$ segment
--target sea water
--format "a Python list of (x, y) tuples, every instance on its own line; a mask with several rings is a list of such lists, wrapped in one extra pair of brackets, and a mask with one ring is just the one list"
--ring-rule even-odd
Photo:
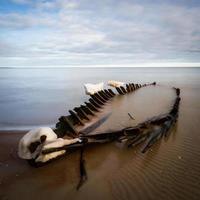
[(102, 81), (106, 84), (108, 80), (116, 80), (124, 82), (143, 83), (148, 83), (156, 81), (158, 84), (183, 88), (190, 87), (200, 89), (200, 68), (123, 68), (125, 67), (117, 68), (57, 68), (30, 68), (0, 68), (0, 130), (27, 129), (39, 126), (49, 126), (54, 127), (58, 119), (62, 115), (68, 115), (68, 110), (83, 103), (89, 98), (85, 93), (83, 85), (86, 83), (97, 83)]

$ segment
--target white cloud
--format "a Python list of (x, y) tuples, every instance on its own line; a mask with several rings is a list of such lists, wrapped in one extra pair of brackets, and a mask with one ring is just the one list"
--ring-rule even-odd
[[(38, 0), (36, 1), (24, 1), (24, 3), (32, 3), (32, 9), (30, 13), (14, 13), (0, 14), (0, 28), (11, 38), (2, 37), (0, 45), (0, 55), (3, 57), (10, 57), (14, 56), (33, 63), (32, 57), (39, 57), (37, 64), (38, 66), (40, 61), (42, 64), (57, 63), (63, 64), (59, 59), (64, 59), (63, 63), (83, 65), (92, 64), (130, 64), (138, 62), (172, 61), (173, 62), (196, 62), (200, 61), (199, 55), (200, 51), (200, 9), (183, 5), (157, 4), (144, 4), (127, 1), (119, 1), (114, 4), (112, 0), (96, 1), (92, 3), (89, 1), (71, 1), (67, 0), (44, 1)], [(17, 36), (20, 40), (16, 39), (13, 34)], [(18, 0), (18, 3), (23, 3), (23, 1)]]

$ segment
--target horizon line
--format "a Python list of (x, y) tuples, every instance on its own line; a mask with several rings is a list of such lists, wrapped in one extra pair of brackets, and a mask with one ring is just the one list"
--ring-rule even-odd
[(90, 65), (69, 65), (44, 65), (38, 66), (40, 65), (18, 66), (0, 66), (0, 68), (74, 68), (72, 67), (77, 68), (121, 68), (125, 67), (130, 68), (147, 67), (145, 68), (152, 67), (189, 67), (200, 67), (200, 62), (168, 62), (154, 63), (150, 62), (152, 63), (142, 63), (126, 64), (122, 64), (110, 65), (112, 64), (104, 65)]

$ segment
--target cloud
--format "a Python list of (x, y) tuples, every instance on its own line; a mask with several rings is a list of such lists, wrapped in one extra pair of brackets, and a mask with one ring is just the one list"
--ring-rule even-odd
[[(35, 1), (15, 0), (15, 3), (28, 3), (32, 6), (30, 12), (18, 12), (14, 11), (9, 13), (0, 14), (0, 27), (1, 31), (0, 35), (2, 43), (0, 41), (0, 55), (5, 61), (6, 57), (17, 57), (35, 64), (39, 65), (39, 63), (49, 65), (49, 63), (83, 64), (131, 64), (137, 62), (169, 61), (184, 62), (199, 62), (200, 38), (200, 11), (199, 7), (193, 7), (183, 4), (180, 5), (168, 3), (156, 4), (140, 3), (136, 1), (116, 1), (108, 0), (91, 2), (86, 0), (82, 1), (68, 1), (64, 0), (46, 1), (37, 0)], [(39, 58), (37, 63), (33, 62), (36, 56)], [(64, 60), (62, 63), (60, 59)]]
[(32, 3), (32, 0), (13, 0), (11, 1), (17, 4), (28, 4)]
[(30, 5), (35, 9), (43, 10), (60, 9), (69, 9), (76, 8), (78, 4), (78, 1), (74, 0), (12, 0), (15, 4), (24, 5)]

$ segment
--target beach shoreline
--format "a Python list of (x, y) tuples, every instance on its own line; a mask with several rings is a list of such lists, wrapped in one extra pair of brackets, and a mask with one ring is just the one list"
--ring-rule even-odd
[(87, 147), (84, 153), (88, 175), (88, 180), (77, 192), (76, 187), (79, 181), (79, 162), (80, 152), (78, 150), (60, 159), (45, 166), (37, 168), (31, 167), (25, 160), (21, 160), (17, 155), (17, 146), (20, 139), (27, 131), (4, 131), (0, 133), (0, 172), (1, 176), (0, 181), (0, 195), (1, 199), (28, 199), (57, 199), (94, 199), (92, 198), (101, 199), (141, 199), (145, 198), (152, 199), (158, 198), (167, 199), (198, 199), (200, 192), (200, 172), (199, 168), (200, 164), (199, 158), (200, 152), (199, 143), (200, 145), (199, 129), (200, 109), (200, 93), (199, 89), (181, 87), (181, 98), (179, 118), (176, 127), (168, 139), (156, 143), (147, 153), (143, 154), (140, 152), (141, 146), (131, 149), (124, 148), (115, 142)]

